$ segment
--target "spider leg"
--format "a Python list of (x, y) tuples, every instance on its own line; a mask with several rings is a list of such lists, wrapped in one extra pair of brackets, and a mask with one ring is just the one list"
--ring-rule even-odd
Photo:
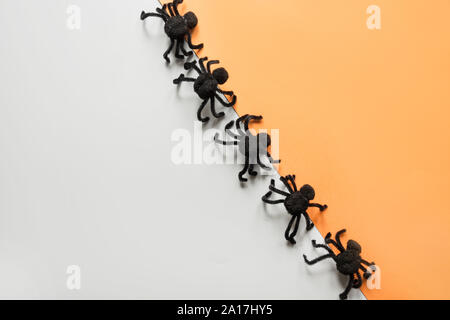
[[(271, 169), (270, 166), (265, 165), (262, 161), (260, 155), (261, 157), (263, 151), (264, 152), (267, 154), (267, 150), (264, 151), (258, 147), (263, 146), (262, 142), (263, 143), (264, 143), (264, 149), (267, 149), (268, 142), (266, 138), (264, 142), (263, 139), (261, 139), (261, 137), (258, 133), (257, 138), (258, 152), (257, 157), (257, 161), (259, 165), (263, 168), (267, 170)], [(248, 121), (252, 120), (253, 119), (259, 120), (263, 118), (261, 117), (249, 116), (244, 122), (245, 128), (247, 132), (248, 130)], [(269, 156), (269, 163), (273, 163), (272, 162)]]
[(219, 143), (223, 145), (237, 145), (238, 143), (238, 141), (227, 141), (221, 140), (218, 138), (219, 134), (217, 132), (214, 137), (214, 141), (217, 143)]
[(175, 52), (175, 57), (179, 59), (184, 59), (184, 57), (182, 54), (181, 56), (179, 52), (180, 50), (180, 42), (181, 41), (177, 40)]
[(241, 136), (245, 136), (246, 134), (241, 128), (240, 124), (242, 123), (243, 119), (244, 119), (250, 115), (246, 114), (240, 117), (236, 120), (236, 127), (238, 131)]
[(231, 131), (231, 127), (233, 126), (234, 122), (233, 120), (229, 122), (225, 127), (225, 133), (227, 134), (231, 137), (235, 139), (239, 139), (239, 136)]
[[(272, 204), (284, 203), (285, 199), (271, 200), (267, 199), (271, 196), (272, 192), (273, 191), (268, 191), (262, 198), (263, 201), (267, 203)], [(272, 178), (270, 184), (269, 189), (271, 185), (273, 188), (275, 185), (275, 180), (273, 179)]]
[(269, 190), (270, 190), (281, 195), (287, 196), (286, 197), (290, 195), (290, 194), (284, 191), (278, 189), (273, 185), (272, 184), (269, 186)]
[(217, 64), (221, 62), (218, 60), (211, 60), (209, 61), (208, 61), (207, 65), (207, 69), (208, 73), (211, 73), (211, 65), (213, 64)]
[(248, 172), (250, 175), (255, 176), (257, 175), (257, 171), (254, 171), (254, 164), (250, 164), (249, 167)]
[[(290, 221), (285, 231), (285, 239), (291, 243), (292, 244), (296, 244), (296, 242), (294, 238), (297, 233), (301, 216), (300, 214), (294, 214), (290, 220)], [(293, 230), (291, 232), (292, 225), (294, 224)]]
[(226, 102), (217, 94), (215, 94), (215, 96), (220, 103), (224, 106), (227, 107), (231, 107), (235, 105), (236, 101), (236, 96), (233, 96), (232, 101), (230, 102)]
[(169, 3), (168, 6), (169, 12), (172, 17), (176, 15), (175, 14), (173, 10), (173, 3)]
[(191, 61), (193, 62), (185, 62), (184, 67), (185, 71), (186, 70), (194, 69), (198, 74), (200, 74), (203, 72), (198, 68), (197, 63), (196, 61)]
[(328, 258), (334, 258), (333, 255), (329, 254), (327, 254), (322, 256), (321, 256), (312, 260), (308, 260), (306, 256), (307, 255), (303, 255), (304, 260), (308, 265), (312, 265), (318, 262)]
[(186, 51), (186, 49), (184, 47), (184, 41), (180, 41), (179, 43), (180, 49), (184, 56), (190, 56), (194, 53), (191, 51)]
[(209, 59), (207, 57), (203, 57), (199, 59), (199, 62), (202, 72), (206, 73), (207, 71), (204, 64), (204, 60), (205, 61)]
[(339, 245), (335, 240), (331, 239), (331, 233), (328, 233), (325, 238), (325, 243), (328, 244), (332, 244), (341, 252), (345, 251), (345, 250), (342, 245)]
[(196, 79), (188, 77), (185, 77), (184, 74), (179, 74), (181, 75), (177, 78), (173, 80), (174, 85), (175, 84), (179, 84), (184, 81), (185, 82), (195, 82), (196, 80)]
[(346, 300), (348, 296), (348, 294), (353, 286), (354, 281), (353, 276), (352, 274), (350, 277), (349, 275), (349, 281), (346, 288), (339, 296), (341, 300)]
[(335, 256), (334, 252), (331, 249), (331, 248), (325, 245), (321, 244), (317, 244), (315, 240), (313, 240), (311, 241), (314, 248), (322, 248), (326, 250), (331, 254), (334, 256)]
[(315, 203), (311, 203), (307, 206), (310, 207), (315, 207), (319, 208), (321, 212), (325, 210), (325, 208), (326, 210), (328, 206), (326, 205), (322, 205)]
[(275, 179), (271, 179), (270, 184), (270, 186), (275, 186)]
[(249, 116), (249, 114), (246, 114), (241, 116), (236, 120), (236, 124), (239, 125), (243, 120)]
[(209, 119), (209, 117), (204, 117), (204, 119), (201, 115), (202, 110), (203, 110), (206, 105), (208, 101), (209, 100), (205, 99), (200, 106), (197, 112), (197, 117), (199, 121), (203, 122), (207, 122)]
[(199, 49), (203, 48), (203, 43), (196, 45), (192, 44), (192, 40), (191, 35), (190, 33), (187, 33), (187, 38), (188, 38), (187, 40), (188, 44), (191, 49)]
[(262, 197), (262, 201), (266, 203), (273, 204), (275, 204), (284, 203), (285, 199), (273, 200), (267, 199), (271, 196), (272, 192), (273, 191), (270, 191), (268, 192)]
[(247, 172), (249, 165), (249, 138), (247, 137), (245, 137), (245, 163), (243, 169), (239, 172), (238, 176), (240, 181), (242, 182), (246, 182), (248, 179), (243, 177), (243, 175)]
[(174, 41), (173, 39), (169, 40), (171, 41), (169, 46), (167, 50), (166, 50), (163, 55), (164, 59), (168, 62), (166, 63), (170, 63), (170, 57), (169, 59), (168, 55), (171, 51), (174, 45)]
[(270, 167), (265, 165), (261, 160), (260, 158), (260, 154), (258, 152), (257, 157), (257, 164), (262, 168), (266, 170), (272, 169)]
[(307, 231), (311, 230), (314, 226), (314, 224), (307, 213), (305, 212), (302, 214), (305, 216), (306, 222), (307, 226), (306, 224), (306, 229)]
[[(360, 264), (359, 269), (363, 271), (363, 277), (366, 279), (370, 278), (370, 277), (372, 274), (373, 273), (367, 270), (369, 269), (366, 269), (362, 264), (361, 266)], [(372, 268), (371, 271), (373, 271)]]
[(270, 161), (270, 163), (274, 164), (278, 164), (282, 162), (281, 161), (280, 159), (276, 160), (274, 160), (269, 152), (268, 153), (268, 150), (266, 154)]
[(156, 17), (162, 18), (166, 23), (167, 19), (164, 15), (157, 13), (145, 13), (145, 11), (142, 11), (141, 14), (140, 18), (141, 20), (145, 20), (147, 18), (151, 16)]
[(353, 288), (360, 288), (362, 284), (362, 280), (361, 276), (359, 272), (356, 272), (355, 274), (357, 278), (358, 279), (352, 279), (354, 280), (353, 283)]
[(215, 106), (215, 99), (213, 96), (210, 100), (211, 102), (210, 107), (211, 111), (214, 116), (214, 117), (219, 118), (224, 116), (226, 114), (223, 112), (216, 113)]
[(294, 191), (298, 191), (295, 181), (295, 175), (289, 175), (285, 177), (287, 178), (286, 179), (290, 181), (293, 187)]
[(230, 130), (234, 123), (234, 120), (232, 120), (226, 124), (225, 129), (226, 130)]
[(371, 267), (375, 266), (375, 262), (370, 263), (363, 259), (362, 258), (362, 263), (367, 265), (370, 268), (366, 269), (361, 263), (360, 265), (360, 269), (364, 271), (364, 273), (363, 275), (365, 279), (371, 278), (370, 277), (376, 270), (375, 268), (375, 270)]
[(233, 96), (234, 94), (234, 92), (232, 91), (224, 91), (219, 88), (217, 88), (216, 91), (224, 95)]
[(235, 139), (238, 139), (239, 141), (239, 136), (233, 132), (229, 129), (225, 132), (229, 135), (229, 136)]
[(363, 259), (362, 258), (362, 263), (363, 263), (368, 266), (372, 266), (375, 265), (375, 262), (373, 262), (369, 263), (369, 262)]
[(286, 178), (282, 176), (281, 175), (280, 179), (289, 191), (291, 193), (295, 192), (294, 191), (293, 189), (289, 184)]

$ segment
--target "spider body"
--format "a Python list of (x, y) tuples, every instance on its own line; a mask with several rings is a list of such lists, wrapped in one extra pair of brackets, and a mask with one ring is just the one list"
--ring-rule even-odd
[[(209, 100), (210, 101), (211, 107), (211, 111), (214, 117), (219, 118), (226, 115), (222, 112), (217, 113), (215, 109), (215, 98), (225, 107), (232, 107), (236, 102), (236, 97), (232, 91), (222, 91), (217, 85), (224, 84), (228, 79), (228, 72), (223, 68), (218, 68), (211, 72), (211, 65), (220, 63), (218, 60), (212, 60), (207, 62), (206, 68), (204, 62), (208, 60), (208, 57), (204, 57), (199, 60), (200, 66), (199, 68), (196, 61), (190, 62), (186, 62), (184, 66), (186, 70), (194, 69), (198, 74), (197, 78), (184, 77), (186, 76), (182, 73), (178, 78), (173, 80), (173, 84), (179, 84), (182, 82), (193, 82), (193, 86), (194, 90), (203, 101), (197, 112), (197, 117), (199, 121), (205, 122), (209, 121), (209, 117), (203, 117), (201, 113)], [(225, 101), (217, 94), (220, 93), (232, 97), (232, 102)]]
[[(182, 0), (173, 0), (173, 3), (165, 4), (160, 8), (156, 8), (156, 13), (147, 13), (144, 11), (141, 12), (141, 21), (149, 17), (158, 17), (164, 20), (164, 31), (170, 39), (170, 46), (163, 55), (164, 59), (170, 64), (170, 60), (168, 56), (176, 42), (176, 49), (175, 54), (176, 58), (182, 59), (186, 56), (191, 56), (193, 51), (185, 51), (184, 46), (185, 39), (187, 36), (187, 43), (191, 49), (202, 49), (203, 44), (196, 45), (192, 44), (191, 31), (198, 24), (198, 20), (196, 16), (193, 12), (188, 12), (182, 16), (180, 14), (178, 10), (178, 5), (184, 1)], [(179, 53), (180, 49), (183, 55)]]
[[(239, 117), (236, 122), (232, 121), (225, 126), (225, 133), (234, 139), (231, 141), (224, 141), (219, 139), (217, 133), (214, 138), (214, 141), (223, 145), (234, 145), (238, 147), (238, 151), (245, 157), (245, 163), (243, 169), (239, 172), (238, 177), (241, 182), (246, 182), (248, 179), (243, 176), (248, 172), (251, 176), (255, 176), (258, 174), (254, 169), (255, 165), (259, 165), (263, 169), (269, 170), (270, 168), (260, 161), (262, 157), (268, 157), (271, 164), (272, 163), (279, 163), (281, 160), (273, 160), (267, 149), (270, 146), (271, 142), (270, 136), (266, 133), (259, 133), (255, 135), (249, 130), (249, 122), (253, 120), (257, 121), (262, 120), (262, 116), (247, 115)], [(232, 132), (231, 127), (236, 124), (235, 130), (236, 128), (237, 133)], [(244, 126), (244, 131), (241, 127), (242, 123)]]
[[(312, 229), (314, 225), (311, 220), (307, 212), (308, 207), (318, 207), (322, 211), (326, 209), (328, 205), (322, 205), (315, 203), (311, 203), (309, 202), (315, 198), (315, 192), (312, 186), (305, 184), (298, 191), (295, 181), (295, 175), (289, 175), (284, 177), (280, 177), (280, 179), (288, 190), (288, 192), (275, 188), (275, 180), (272, 179), (269, 188), (270, 191), (265, 194), (262, 198), (263, 202), (273, 204), (283, 203), (287, 211), (292, 217), (285, 231), (285, 239), (292, 244), (296, 243), (294, 238), (297, 233), (301, 216), (304, 216), (306, 220), (306, 230), (308, 231)], [(273, 192), (285, 197), (284, 199), (272, 200), (269, 199)]]
[(312, 265), (324, 259), (331, 258), (335, 261), (337, 270), (342, 274), (348, 276), (349, 280), (346, 289), (339, 295), (340, 299), (347, 299), (349, 293), (352, 288), (360, 288), (362, 284), (362, 279), (359, 272), (362, 271), (364, 279), (368, 279), (372, 274), (374, 262), (369, 263), (361, 257), (361, 247), (355, 240), (349, 240), (345, 249), (340, 240), (341, 235), (347, 230), (343, 229), (336, 233), (335, 240), (331, 239), (331, 233), (328, 233), (325, 238), (325, 244), (331, 244), (339, 250), (339, 254), (336, 255), (328, 245), (317, 244), (315, 240), (312, 240), (313, 247), (318, 248), (322, 248), (328, 251), (328, 253), (313, 260), (308, 260), (306, 256), (303, 254), (304, 259), (307, 264)]

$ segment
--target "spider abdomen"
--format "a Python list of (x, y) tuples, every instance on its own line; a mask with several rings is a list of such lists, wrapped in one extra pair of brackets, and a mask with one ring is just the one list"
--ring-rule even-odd
[(286, 200), (285, 199), (284, 204), (289, 214), (295, 214), (299, 212), (306, 212), (307, 208), (308, 208), (309, 202), (300, 192), (294, 192), (294, 193), (287, 195)]
[(184, 18), (180, 16), (175, 16), (169, 18), (164, 27), (164, 29), (167, 35), (172, 39), (183, 39), (184, 37), (189, 31), (188, 27)]
[(239, 140), (238, 145), (238, 149), (241, 154), (244, 155), (246, 154), (246, 150), (248, 153), (249, 164), (257, 164), (257, 160), (258, 154), (260, 151), (259, 149), (257, 137), (253, 135), (249, 134), (250, 135), (247, 135), (249, 141), (248, 144), (248, 151), (247, 151), (245, 147), (245, 137), (243, 137)]
[(198, 94), (200, 98), (205, 99), (209, 98), (214, 97), (218, 84), (217, 80), (216, 80), (209, 74), (201, 74), (196, 80), (194, 83), (194, 91)]
[(338, 271), (346, 275), (351, 275), (357, 272), (360, 266), (361, 262), (361, 258), (358, 252), (353, 250), (347, 250), (337, 255), (336, 259), (336, 263)]

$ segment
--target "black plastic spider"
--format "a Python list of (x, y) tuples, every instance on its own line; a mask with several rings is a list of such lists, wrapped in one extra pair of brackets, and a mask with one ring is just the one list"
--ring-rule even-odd
[[(220, 84), (224, 84), (228, 79), (228, 72), (223, 68), (218, 68), (211, 72), (211, 65), (219, 63), (219, 60), (211, 60), (207, 62), (207, 67), (205, 68), (204, 62), (209, 58), (204, 57), (200, 59), (199, 58), (200, 68), (197, 66), (196, 61), (190, 62), (186, 62), (184, 66), (185, 70), (195, 69), (199, 75), (197, 78), (192, 78), (186, 77), (182, 73), (178, 78), (173, 80), (173, 84), (179, 84), (184, 81), (187, 82), (194, 82), (194, 90), (203, 101), (197, 112), (197, 117), (199, 121), (205, 122), (209, 121), (209, 117), (202, 117), (201, 114), (209, 99), (211, 102), (211, 111), (214, 117), (219, 118), (225, 115), (223, 112), (217, 113), (215, 109), (215, 97), (224, 107), (232, 107), (236, 102), (236, 97), (232, 91), (224, 91), (217, 87)], [(219, 93), (232, 97), (232, 102), (225, 102), (218, 94)]]
[[(235, 140), (231, 141), (225, 141), (218, 139), (218, 132), (214, 137), (214, 141), (223, 145), (237, 145), (239, 152), (245, 156), (245, 163), (243, 168), (238, 175), (240, 181), (244, 182), (248, 180), (242, 176), (247, 172), (252, 176), (256, 176), (257, 172), (254, 169), (255, 165), (259, 165), (262, 169), (270, 170), (270, 167), (262, 163), (261, 156), (268, 156), (270, 163), (280, 163), (282, 160), (273, 160), (267, 149), (271, 144), (271, 136), (264, 132), (253, 135), (249, 129), (249, 121), (260, 121), (264, 117), (245, 114), (236, 120), (236, 126), (237, 134), (230, 130), (234, 123), (234, 120), (228, 123), (225, 127), (225, 133), (232, 137)], [(242, 122), (244, 125), (244, 130), (240, 127)]]
[[(285, 232), (285, 237), (291, 244), (295, 244), (296, 242), (294, 238), (297, 233), (302, 214), (306, 220), (306, 230), (308, 231), (312, 229), (314, 225), (309, 216), (306, 210), (310, 207), (318, 207), (322, 213), (327, 207), (327, 205), (322, 205), (315, 203), (311, 203), (309, 202), (315, 198), (315, 192), (312, 186), (305, 184), (298, 191), (295, 181), (295, 175), (289, 175), (279, 178), (290, 192), (286, 192), (275, 188), (275, 181), (273, 178), (269, 187), (270, 191), (265, 194), (262, 198), (263, 203), (275, 204), (284, 203), (287, 210), (292, 216)], [(285, 196), (285, 199), (273, 200), (268, 199), (273, 192)]]
[[(165, 23), (164, 29), (170, 40), (170, 46), (163, 55), (164, 58), (169, 64), (170, 62), (168, 55), (176, 42), (175, 58), (184, 59), (184, 56), (192, 56), (192, 51), (187, 52), (184, 48), (185, 37), (187, 36), (187, 43), (191, 49), (202, 49), (204, 44), (194, 45), (193, 46), (190, 31), (195, 28), (198, 22), (196, 15), (192, 12), (188, 12), (183, 16), (180, 15), (177, 7), (184, 0), (173, 0), (173, 3), (165, 4), (161, 8), (157, 8), (155, 13), (147, 13), (142, 10), (140, 18), (143, 20), (150, 16), (162, 18)], [(183, 55), (178, 54), (180, 49)]]
[[(322, 244), (316, 244), (316, 240), (312, 240), (313, 247), (318, 248), (323, 248), (327, 250), (328, 254), (319, 257), (313, 260), (309, 261), (305, 255), (303, 255), (305, 261), (309, 266), (327, 258), (331, 258), (336, 262), (337, 270), (341, 273), (349, 276), (349, 281), (347, 287), (339, 296), (342, 301), (346, 299), (351, 288), (360, 288), (362, 284), (362, 279), (359, 270), (364, 272), (363, 277), (368, 280), (374, 270), (375, 262), (370, 263), (360, 257), (361, 247), (355, 240), (348, 240), (346, 250), (343, 246), (340, 240), (340, 236), (347, 230), (343, 229), (336, 233), (335, 240), (331, 239), (331, 233), (328, 233), (325, 238), (325, 244), (332, 244), (341, 252), (337, 255), (333, 252), (330, 247)], [(369, 267), (370, 271), (366, 268), (363, 264)]]

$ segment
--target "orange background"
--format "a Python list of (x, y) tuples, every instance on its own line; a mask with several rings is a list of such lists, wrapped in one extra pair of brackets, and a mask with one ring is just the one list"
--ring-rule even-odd
[[(194, 43), (205, 42), (205, 47), (198, 55), (221, 60), (231, 75), (226, 88), (234, 90), (238, 97), (237, 113), (263, 114), (264, 120), (258, 128), (280, 128), (280, 174), (296, 173), (298, 184), (309, 183), (315, 187), (318, 202), (328, 204), (329, 208), (323, 215), (313, 212), (312, 217), (322, 235), (346, 227), (348, 236), (363, 245), (363, 257), (378, 264), (381, 269), (381, 290), (368, 290), (364, 285), (362, 290), (369, 299), (450, 299), (450, 293), (450, 116), (450, 1), (446, 0), (348, 0), (344, 1), (328, 0), (185, 0), (180, 8), (183, 13), (187, 8), (197, 14), (200, 22), (194, 33)], [(366, 8), (373, 3), (381, 8), (381, 30), (368, 30)]]

